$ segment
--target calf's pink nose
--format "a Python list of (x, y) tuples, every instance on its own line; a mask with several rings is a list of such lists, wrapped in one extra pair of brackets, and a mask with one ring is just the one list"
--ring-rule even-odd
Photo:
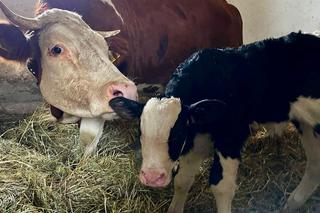
[(165, 187), (166, 185), (166, 177), (167, 179), (166, 171), (163, 169), (142, 169), (140, 173), (140, 181), (145, 185), (153, 187)]
[(122, 83), (120, 84), (112, 84), (107, 86), (106, 91), (108, 100), (110, 100), (116, 97), (123, 97), (136, 101), (138, 96), (137, 89), (136, 85), (132, 83)]

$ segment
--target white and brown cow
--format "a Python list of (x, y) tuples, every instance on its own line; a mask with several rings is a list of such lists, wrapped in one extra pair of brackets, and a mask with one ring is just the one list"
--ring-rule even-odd
[(203, 160), (209, 157), (213, 157), (213, 163), (211, 168), (209, 181), (211, 189), (216, 199), (217, 208), (219, 213), (231, 212), (231, 205), (236, 189), (236, 179), (241, 153), (242, 146), (250, 134), (249, 125), (254, 121), (262, 123), (291, 121), (299, 131), (307, 158), (305, 173), (300, 183), (290, 196), (285, 206), (282, 210), (286, 212), (296, 211), (312, 194), (320, 184), (320, 51), (320, 38), (313, 35), (298, 33), (293, 33), (278, 39), (270, 39), (237, 48), (221, 49), (207, 49), (197, 52), (177, 68), (166, 88), (165, 98), (152, 98), (145, 105), (122, 97), (115, 98), (109, 103), (121, 117), (128, 118), (140, 117), (141, 140), (143, 162), (140, 174), (140, 179), (143, 184), (153, 187), (166, 187), (171, 181), (172, 171), (179, 160), (180, 168), (174, 180), (174, 196), (168, 212), (183, 212), (184, 205), (189, 191), (196, 175)]
[[(83, 118), (80, 127), (80, 134), (81, 142), (86, 145), (86, 154), (91, 153), (95, 148), (103, 129), (104, 120), (108, 119), (112, 119), (117, 116), (108, 105), (108, 101), (117, 96), (123, 96), (133, 100), (137, 100), (137, 90), (135, 84), (121, 73), (113, 64), (109, 57), (108, 45), (104, 38), (116, 35), (120, 31), (102, 32), (98, 32), (91, 29), (82, 19), (80, 15), (69, 11), (58, 9), (47, 10), (34, 18), (26, 18), (18, 15), (11, 11), (0, 0), (0, 7), (12, 24), (0, 23), (0, 55), (6, 59), (23, 62), (27, 62), (28, 69), (34, 74), (38, 81), (41, 93), (46, 101), (55, 107), (74, 116), (69, 116), (69, 120), (75, 121), (79, 118)], [(22, 30), (28, 30), (25, 35)]]

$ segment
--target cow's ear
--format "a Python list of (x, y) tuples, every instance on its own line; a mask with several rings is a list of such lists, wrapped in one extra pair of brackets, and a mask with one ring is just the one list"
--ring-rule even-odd
[(141, 116), (144, 106), (144, 104), (139, 103), (139, 102), (124, 98), (125, 97), (116, 97), (109, 101), (109, 104), (112, 109), (122, 118), (129, 119), (139, 118)]
[(221, 121), (225, 116), (226, 114), (227, 108), (225, 103), (219, 100), (213, 99), (207, 99), (200, 101), (191, 105), (189, 109), (190, 114), (192, 123), (193, 123), (198, 126), (209, 126), (217, 124), (217, 122)]
[(5, 59), (19, 61), (26, 61), (30, 54), (30, 48), (28, 48), (28, 43), (26, 38), (22, 31), (17, 27), (13, 25), (6, 23), (1, 22), (3, 23), (0, 23), (0, 56), (4, 57)]

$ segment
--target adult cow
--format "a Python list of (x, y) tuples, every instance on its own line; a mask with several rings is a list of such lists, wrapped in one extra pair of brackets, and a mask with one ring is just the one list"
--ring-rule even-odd
[[(27, 62), (28, 69), (34, 74), (38, 81), (39, 86), (44, 99), (54, 106), (70, 114), (80, 117), (86, 117), (81, 124), (82, 135), (81, 133), (82, 142), (89, 144), (85, 153), (89, 153), (95, 148), (95, 143), (89, 146), (93, 140), (96, 143), (95, 136), (102, 133), (103, 124), (105, 119), (111, 118), (116, 116), (112, 109), (108, 106), (108, 101), (118, 95), (124, 96), (131, 99), (136, 100), (137, 96), (137, 90), (135, 84), (121, 73), (113, 64), (109, 58), (108, 50), (108, 46), (104, 38), (115, 35), (119, 31), (103, 32), (93, 31), (81, 18), (78, 14), (69, 11), (57, 9), (49, 10), (34, 18), (28, 18), (22, 17), (14, 13), (10, 10), (0, 1), (0, 7), (7, 17), (14, 25), (5, 23), (0, 23), (0, 55), (6, 59), (23, 62)], [(21, 29), (30, 30), (24, 35)]]
[(210, 156), (214, 158), (210, 174), (210, 185), (217, 202), (218, 213), (231, 212), (231, 204), (236, 188), (236, 175), (239, 164), (241, 148), (249, 135), (249, 124), (254, 121), (263, 123), (292, 121), (299, 131), (307, 159), (305, 173), (300, 183), (290, 196), (284, 210), (289, 212), (296, 211), (311, 195), (320, 183), (320, 60), (320, 37), (299, 33), (293, 33), (278, 39), (270, 39), (244, 46), (240, 48), (220, 49), (206, 49), (196, 53), (178, 67), (166, 88), (165, 98), (151, 98), (146, 105), (120, 97), (111, 100), (110, 105), (120, 115), (126, 118), (141, 117), (141, 139), (143, 161), (140, 175), (140, 179), (143, 184), (154, 187), (164, 187), (170, 183), (172, 171), (179, 159), (180, 168), (174, 181), (175, 193), (168, 212), (182, 212), (187, 195), (202, 161)]

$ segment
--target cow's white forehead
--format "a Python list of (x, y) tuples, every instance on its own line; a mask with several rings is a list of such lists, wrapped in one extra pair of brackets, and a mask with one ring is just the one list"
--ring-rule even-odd
[(69, 25), (73, 25), (75, 24), (80, 25), (87, 28), (90, 28), (82, 19), (80, 15), (74, 12), (53, 8), (55, 9), (51, 9), (47, 10), (35, 18), (37, 19), (40, 26), (40, 28), (42, 28), (47, 25), (50, 24), (55, 23), (59, 23)]
[(156, 98), (153, 98), (149, 100), (144, 108), (141, 118), (141, 132), (144, 139), (149, 141), (158, 142), (167, 142), (171, 129), (174, 125), (181, 111), (181, 103), (179, 98), (164, 98), (160, 99)]

